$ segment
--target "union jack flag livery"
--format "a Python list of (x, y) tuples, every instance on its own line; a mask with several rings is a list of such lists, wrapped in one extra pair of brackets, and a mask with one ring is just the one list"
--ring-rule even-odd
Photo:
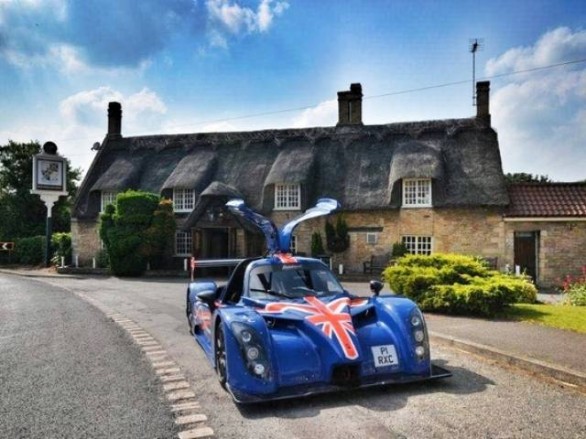
[(287, 302), (270, 303), (260, 312), (264, 314), (280, 314), (290, 311), (296, 311), (308, 314), (306, 320), (321, 329), (326, 336), (330, 338), (335, 337), (342, 349), (345, 357), (352, 360), (358, 358), (359, 354), (352, 336), (356, 334), (348, 308), (351, 300), (347, 297), (338, 298), (326, 304), (315, 297), (311, 296), (307, 296), (303, 298), (308, 304), (287, 303)]

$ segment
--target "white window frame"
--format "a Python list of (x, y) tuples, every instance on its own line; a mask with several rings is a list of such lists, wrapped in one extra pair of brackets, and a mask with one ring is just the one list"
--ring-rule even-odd
[(173, 190), (173, 208), (174, 212), (190, 212), (194, 209), (195, 203), (195, 189), (175, 188)]
[(371, 245), (376, 245), (378, 241), (378, 233), (374, 232), (367, 232), (366, 235), (366, 244)]
[(177, 230), (175, 234), (175, 247), (174, 245), (175, 252), (175, 256), (191, 256), (191, 251), (193, 243), (193, 237), (191, 231), (183, 231)]
[(292, 184), (280, 183), (275, 185), (275, 189), (274, 210), (300, 210), (301, 206), (301, 190), (299, 184)]
[(117, 192), (109, 191), (101, 191), (100, 198), (100, 211), (101, 213), (105, 212), (105, 209), (108, 204), (115, 204), (117, 194), (119, 194)]
[(433, 236), (406, 235), (402, 235), (402, 242), (406, 247), (409, 254), (427, 255), (431, 255), (433, 252)]
[(428, 178), (408, 178), (403, 180), (403, 188), (402, 192), (403, 196), (402, 205), (404, 207), (432, 207), (432, 181)]

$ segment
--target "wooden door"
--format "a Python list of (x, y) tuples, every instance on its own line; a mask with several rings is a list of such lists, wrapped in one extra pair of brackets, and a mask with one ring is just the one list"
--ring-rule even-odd
[(521, 273), (524, 273), (530, 276), (535, 282), (537, 277), (537, 250), (538, 232), (515, 232), (514, 241), (514, 264), (521, 266)]

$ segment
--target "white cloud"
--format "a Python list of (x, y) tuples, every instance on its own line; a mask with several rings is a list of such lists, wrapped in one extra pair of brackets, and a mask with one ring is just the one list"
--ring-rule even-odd
[(336, 124), (337, 120), (337, 100), (331, 100), (325, 101), (312, 108), (304, 110), (299, 116), (295, 117), (292, 124), (294, 128), (314, 127), (323, 126), (332, 126)]
[[(505, 172), (525, 172), (549, 176), (556, 181), (570, 181), (586, 179), (586, 172), (583, 166), (586, 161), (586, 68), (581, 64), (573, 66), (546, 70), (524, 75), (509, 76), (503, 85), (494, 86), (491, 101), (492, 124), (498, 132)], [(575, 59), (578, 52), (586, 53), (586, 32), (581, 31), (573, 32), (566, 28), (560, 28), (543, 35), (532, 47), (514, 48), (487, 63), (487, 75), (495, 74), (547, 65)]]
[(227, 40), (225, 34), (238, 35), (267, 32), (271, 26), (275, 17), (282, 15), (289, 5), (285, 1), (261, 0), (256, 10), (243, 6), (231, 0), (207, 0), (206, 7), (209, 15), (208, 22), (209, 29), (208, 33), (208, 37), (212, 46), (221, 47), (227, 47)]
[(59, 113), (42, 120), (35, 120), (34, 124), (15, 125), (8, 130), (0, 131), (1, 144), (6, 143), (9, 139), (19, 142), (26, 142), (32, 140), (37, 140), (41, 143), (50, 140), (57, 142), (60, 153), (71, 160), (74, 167), (82, 167), (84, 171), (88, 170), (95, 153), (91, 148), (94, 143), (102, 141), (107, 131), (107, 110), (109, 101), (117, 101), (122, 104), (123, 114), (122, 134), (128, 136), (160, 132), (164, 123), (164, 116), (167, 112), (167, 107), (156, 93), (146, 88), (136, 93), (126, 95), (109, 87), (98, 87), (100, 88), (80, 92), (66, 98), (59, 105)]
[(561, 27), (543, 35), (533, 46), (527, 47), (520, 47), (511, 49), (495, 59), (488, 60), (486, 67), (486, 72), (488, 76), (514, 71), (530, 69), (583, 58), (586, 46), (586, 31), (580, 31), (572, 32), (572, 30), (566, 27)]

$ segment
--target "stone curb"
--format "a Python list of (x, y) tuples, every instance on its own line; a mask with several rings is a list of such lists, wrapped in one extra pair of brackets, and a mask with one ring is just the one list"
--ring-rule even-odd
[(429, 333), (433, 341), (442, 344), (451, 346), (471, 353), (476, 354), (501, 364), (513, 366), (526, 371), (562, 382), (581, 389), (582, 391), (586, 391), (586, 374), (570, 369), (525, 356), (501, 350), (493, 347), (459, 339), (436, 332), (430, 331)]
[(56, 279), (61, 278), (82, 279), (86, 279), (87, 276), (74, 275), (64, 274), (54, 274), (34, 272), (32, 269), (31, 272), (20, 270), (0, 269), (0, 273), (20, 276), (24, 277), (37, 278), (47, 278)]

